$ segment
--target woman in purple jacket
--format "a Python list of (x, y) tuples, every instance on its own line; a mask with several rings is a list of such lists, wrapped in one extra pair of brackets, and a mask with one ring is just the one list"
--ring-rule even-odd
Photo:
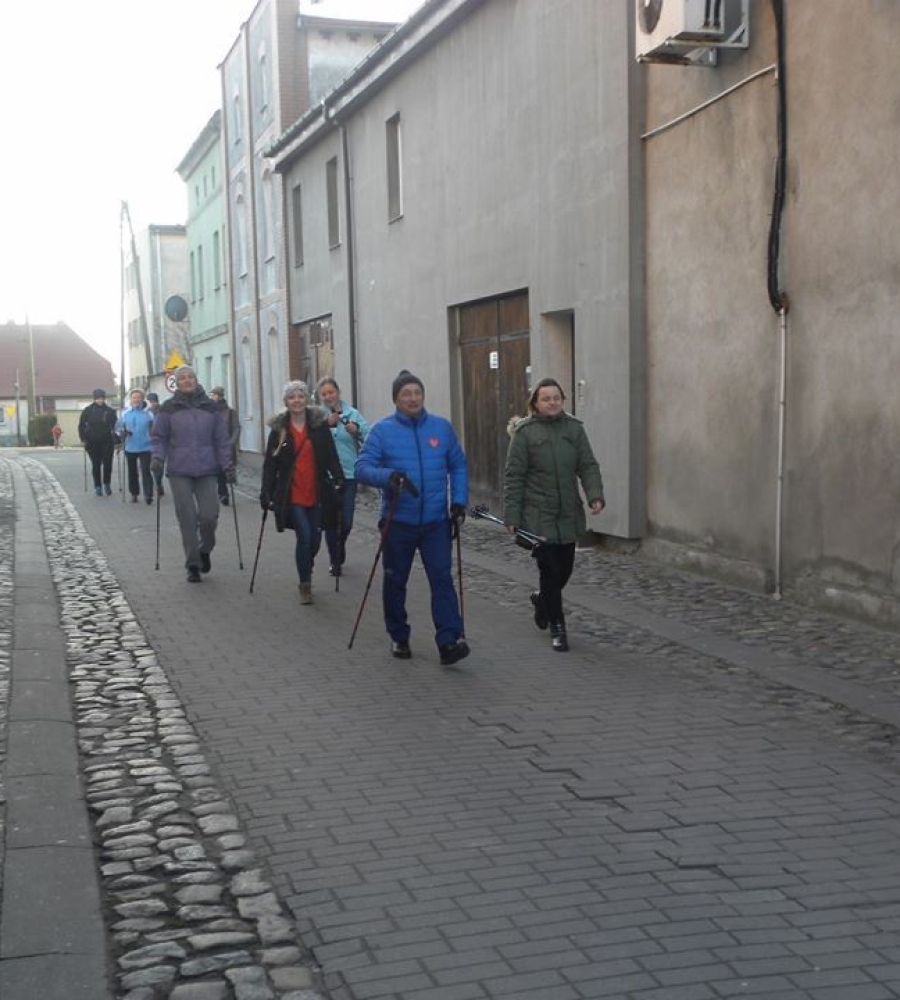
[(217, 403), (210, 399), (197, 381), (195, 370), (188, 364), (175, 370), (176, 391), (160, 408), (152, 429), (152, 452), (151, 471), (157, 480), (165, 468), (182, 537), (188, 582), (201, 583), (201, 574), (211, 570), (210, 554), (215, 546), (219, 507), (216, 474), (222, 469), (229, 483), (235, 483), (235, 470), (225, 416)]

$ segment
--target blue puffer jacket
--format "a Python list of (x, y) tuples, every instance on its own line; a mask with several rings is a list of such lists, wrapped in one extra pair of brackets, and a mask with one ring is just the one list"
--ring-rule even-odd
[(142, 453), (151, 451), (151, 429), (154, 418), (153, 412), (143, 407), (137, 408), (132, 407), (124, 411), (117, 425), (117, 432), (124, 435), (124, 450), (128, 453)]
[(468, 498), (468, 474), (466, 458), (452, 426), (448, 420), (423, 410), (417, 418), (411, 418), (397, 411), (374, 424), (370, 429), (356, 463), (356, 477), (359, 482), (380, 487), (383, 491), (382, 515), (386, 517), (391, 495), (388, 480), (394, 471), (405, 473), (420, 494), (415, 498), (406, 490), (400, 495), (394, 515), (397, 522), (421, 525), (448, 519), (448, 503), (466, 505)]
[(177, 392), (163, 403), (152, 426), (151, 437), (153, 457), (166, 460), (166, 475), (194, 477), (212, 476), (232, 465), (232, 449), (225, 416), (216, 404), (199, 387), (197, 393), (190, 395)]

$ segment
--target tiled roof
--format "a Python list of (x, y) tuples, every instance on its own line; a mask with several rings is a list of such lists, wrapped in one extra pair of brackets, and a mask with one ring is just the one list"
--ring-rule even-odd
[(116, 381), (110, 361), (100, 354), (63, 322), (51, 326), (31, 324), (31, 350), (29, 343), (29, 328), (26, 324), (0, 324), (0, 398), (10, 398), (15, 396), (14, 380), (18, 368), (21, 396), (28, 397), (30, 390), (30, 356), (33, 348), (35, 375), (35, 392), (38, 397), (90, 397), (93, 389), (102, 388), (112, 397), (116, 392)]

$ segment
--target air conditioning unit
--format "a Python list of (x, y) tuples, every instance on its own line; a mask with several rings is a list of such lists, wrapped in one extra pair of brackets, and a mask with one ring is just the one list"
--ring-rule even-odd
[(716, 65), (718, 51), (722, 49), (746, 48), (749, 42), (748, 21), (748, 0), (636, 0), (636, 59), (641, 62), (665, 62), (686, 65)]

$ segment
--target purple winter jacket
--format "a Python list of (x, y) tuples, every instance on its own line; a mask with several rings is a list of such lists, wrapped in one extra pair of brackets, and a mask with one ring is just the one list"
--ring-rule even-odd
[(190, 396), (177, 391), (162, 404), (153, 425), (151, 434), (153, 458), (165, 460), (167, 475), (192, 477), (213, 476), (232, 465), (232, 452), (225, 416), (220, 410), (218, 404), (209, 398), (201, 388)]

